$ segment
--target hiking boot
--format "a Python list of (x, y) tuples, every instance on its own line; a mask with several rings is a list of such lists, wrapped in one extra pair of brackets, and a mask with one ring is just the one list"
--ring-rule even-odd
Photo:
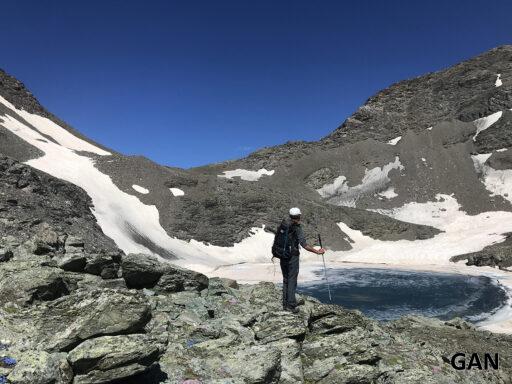
[(288, 306), (287, 308), (286, 306), (284, 310), (292, 313), (296, 313), (295, 314), (300, 312), (300, 310), (296, 307), (292, 307)]

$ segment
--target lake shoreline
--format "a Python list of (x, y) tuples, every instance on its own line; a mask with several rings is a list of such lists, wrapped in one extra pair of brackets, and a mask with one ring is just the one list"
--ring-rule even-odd
[[(512, 273), (497, 268), (487, 267), (468, 266), (462, 261), (455, 263), (451, 262), (444, 264), (414, 264), (404, 263), (398, 264), (377, 262), (373, 263), (360, 263), (349, 261), (326, 261), (327, 269), (362, 268), (376, 268), (420, 272), (432, 272), (458, 274), (489, 277), (507, 293), (508, 298), (502, 307), (488, 318), (477, 325), (478, 328), (497, 333), (512, 334)], [(224, 266), (207, 275), (236, 279), (240, 284), (253, 284), (263, 281), (282, 283), (282, 277), (278, 259), (273, 263), (241, 263)], [(298, 281), (299, 283), (319, 281), (323, 280), (323, 264), (321, 260), (313, 261), (310, 256), (301, 262)]]

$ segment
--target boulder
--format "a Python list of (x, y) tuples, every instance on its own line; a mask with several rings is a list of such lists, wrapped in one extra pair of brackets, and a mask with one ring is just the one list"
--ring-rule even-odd
[(85, 341), (72, 350), (68, 355), (68, 359), (72, 366), (75, 374), (74, 384), (92, 384), (107, 383), (112, 381), (112, 379), (121, 380), (144, 372), (156, 361), (160, 353), (159, 349), (145, 334), (135, 334), (131, 335), (107, 336), (100, 337)]
[(154, 289), (157, 293), (168, 293), (179, 292), (184, 290), (189, 291), (200, 291), (208, 286), (208, 277), (201, 273), (189, 270), (172, 265), (169, 264), (164, 266), (163, 274)]
[(128, 287), (140, 289), (145, 288), (153, 288), (163, 274), (163, 268), (161, 263), (154, 256), (143, 254), (129, 254), (122, 257), (121, 265), (122, 271), (122, 275), (125, 280)]
[(296, 315), (284, 311), (282, 312), (267, 313), (261, 316), (256, 323), (252, 326), (252, 330), (254, 331), (256, 339), (263, 343), (274, 341), (286, 338), (293, 338), (298, 339), (303, 338), (307, 331), (307, 329), (303, 319)]
[(321, 305), (314, 308), (311, 315), (310, 328), (311, 332), (317, 333), (330, 334), (346, 332), (358, 327), (364, 328), (372, 324), (372, 321), (367, 318), (365, 318), (361, 312), (356, 310), (342, 310), (340, 306), (334, 310), (328, 306)]
[(209, 279), (208, 284), (208, 295), (212, 295), (213, 296), (217, 295), (221, 295), (224, 293), (228, 293), (228, 287), (223, 280), (217, 277), (213, 277)]
[(236, 280), (231, 279), (227, 278), (220, 278), (220, 279), (225, 287), (227, 287), (235, 289), (239, 289), (239, 286)]
[(12, 250), (1, 247), (0, 248), (0, 262), (6, 262), (13, 258), (13, 254)]
[(304, 377), (302, 363), (300, 355), (301, 345), (299, 341), (291, 339), (283, 339), (270, 343), (267, 345), (277, 348), (281, 354), (281, 371), (279, 383), (282, 384), (296, 384), (304, 382)]
[(104, 254), (97, 254), (86, 257), (86, 264), (84, 268), (84, 272), (99, 276), (100, 276), (104, 279), (114, 279), (118, 277), (118, 272), (120, 267), (119, 264), (115, 259), (116, 255)]
[(104, 335), (127, 334), (141, 331), (151, 317), (150, 306), (145, 296), (139, 293), (122, 290), (104, 288), (87, 290), (79, 289), (68, 296), (64, 297), (39, 308), (34, 308), (31, 314), (34, 318), (37, 333), (43, 337), (38, 341), (45, 349), (53, 351), (68, 351), (83, 341), (90, 338)]
[(54, 252), (59, 248), (59, 236), (50, 225), (46, 223), (41, 223), (35, 235), (30, 239), (28, 244), (30, 249), (32, 253), (37, 255), (41, 255)]
[(42, 267), (31, 262), (13, 261), (3, 265), (0, 269), (0, 304), (11, 301), (23, 305), (27, 305), (37, 301), (42, 301), (53, 300), (69, 293), (69, 290), (64, 277), (64, 272), (59, 269), (48, 267)]
[(73, 378), (73, 371), (66, 358), (66, 353), (50, 353), (43, 351), (28, 351), (20, 355), (14, 368), (8, 376), (9, 383), (16, 384), (68, 384), (72, 382)]
[(190, 352), (184, 351), (168, 351), (161, 361), (162, 370), (167, 373), (169, 382), (176, 383), (222, 383), (267, 384), (278, 383), (281, 372), (281, 354), (278, 348), (265, 345), (242, 345), (234, 348), (220, 346), (208, 352), (195, 352), (196, 346), (190, 347)]
[(157, 293), (168, 293), (179, 292), (185, 290), (195, 290), (200, 291), (208, 286), (208, 278), (203, 274), (165, 263), (161, 263), (156, 257), (145, 254), (130, 254), (122, 257), (121, 263), (122, 275), (125, 280), (128, 287), (139, 289), (145, 288), (152, 289)]
[(83, 272), (87, 263), (86, 255), (82, 253), (67, 253), (61, 257), (57, 259), (57, 266), (62, 269), (66, 271), (77, 272)]
[(83, 253), (85, 245), (84, 240), (80, 237), (71, 235), (66, 238), (64, 245), (65, 252), (66, 254), (75, 253)]

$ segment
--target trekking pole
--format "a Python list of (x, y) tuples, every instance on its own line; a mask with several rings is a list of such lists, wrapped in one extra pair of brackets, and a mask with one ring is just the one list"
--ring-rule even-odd
[[(327, 276), (326, 267), (325, 261), (324, 254), (322, 254), (323, 264), (324, 270), (324, 274), (328, 290), (329, 297), (329, 301), (332, 302), (330, 287)], [(320, 234), (318, 234), (318, 241), (319, 239), (320, 248), (323, 248)]]

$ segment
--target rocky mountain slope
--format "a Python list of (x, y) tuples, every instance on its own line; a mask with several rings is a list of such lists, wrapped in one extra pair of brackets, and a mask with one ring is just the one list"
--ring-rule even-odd
[[(234, 280), (207, 277), (199, 273), (161, 263), (151, 255), (122, 253), (102, 232), (89, 211), (91, 200), (83, 190), (6, 157), (0, 157), (0, 195), (5, 196), (0, 211), (2, 242), (0, 253), (0, 382), (23, 384), (148, 383), (418, 383), (510, 383), (512, 378), (512, 337), (479, 330), (458, 318), (447, 322), (419, 317), (406, 317), (390, 323), (379, 323), (365, 317), (359, 312), (321, 303), (310, 297), (301, 297), (300, 314), (294, 315), (281, 310), (281, 291), (273, 284), (239, 285)], [(454, 370), (449, 362), (453, 354), (460, 351), (471, 353), (493, 352), (502, 355), (499, 371)]]
[[(291, 206), (301, 206), (311, 243), (320, 231), (328, 248), (334, 251), (354, 250), (354, 242), (342, 226), (383, 241), (425, 240), (451, 229), (442, 213), (453, 215), (463, 212), (476, 221), (470, 225), (483, 225), (477, 216), (486, 212), (511, 212), (507, 181), (510, 158), (508, 148), (512, 101), (512, 47), (502, 46), (448, 69), (394, 84), (371, 98), (327, 138), (311, 143), (291, 143), (258, 151), (243, 159), (186, 170), (161, 166), (141, 157), (122, 155), (91, 141), (44, 109), (24, 85), (4, 72), (0, 72), (0, 152), (83, 188), (92, 199), (93, 213), (103, 231), (125, 252), (146, 252), (170, 259), (185, 266), (210, 272), (221, 265), (268, 261), (268, 252), (246, 251), (224, 257), (231, 245), (258, 242), (263, 250), (272, 237), (260, 229), (272, 230)], [(497, 240), (488, 238), (473, 249), (455, 249), (449, 257), (479, 251)], [(436, 206), (421, 216), (411, 212), (414, 204), (422, 204), (420, 210), (428, 211), (427, 206)], [(342, 258), (343, 253), (333, 253), (332, 261)], [(202, 246), (202, 242), (223, 248)], [(493, 233), (494, 229), (486, 228), (482, 231)]]
[[(87, 139), (45, 110), (21, 83), (2, 72), (0, 78), (0, 152), (84, 189), (92, 200), (92, 211), (103, 231), (125, 252), (148, 252), (206, 272), (225, 264), (245, 262), (268, 261), (268, 252), (237, 252), (235, 257), (226, 256), (223, 249), (209, 247), (201, 242), (221, 247), (228, 247), (252, 237), (268, 242), (272, 235), (261, 231), (263, 227), (272, 230), (291, 206), (299, 206), (304, 211), (310, 242), (320, 230), (328, 247), (334, 250), (350, 250), (352, 241), (339, 229), (338, 222), (342, 223), (380, 240), (410, 240), (431, 238), (441, 231), (428, 225), (409, 223), (353, 206), (335, 206), (313, 188), (330, 177), (317, 164), (335, 161), (335, 157), (321, 151), (316, 162), (304, 167), (299, 162), (290, 172), (286, 167), (274, 170), (271, 176), (234, 178), (214, 169), (186, 170), (161, 166), (141, 157), (123, 156)], [(390, 161), (389, 169), (392, 173), (402, 168), (393, 151), (388, 150), (382, 157), (382, 161)], [(260, 173), (251, 169), (241, 171), (252, 175)]]

